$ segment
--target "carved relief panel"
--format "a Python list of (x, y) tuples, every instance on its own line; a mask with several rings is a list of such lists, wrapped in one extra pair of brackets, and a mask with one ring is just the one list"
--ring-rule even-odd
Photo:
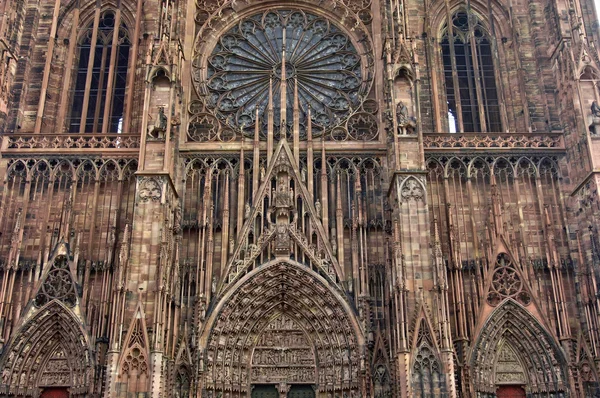
[(316, 383), (315, 356), (310, 342), (301, 326), (289, 316), (282, 314), (268, 325), (259, 337), (256, 345), (253, 349), (251, 379), (251, 383)]

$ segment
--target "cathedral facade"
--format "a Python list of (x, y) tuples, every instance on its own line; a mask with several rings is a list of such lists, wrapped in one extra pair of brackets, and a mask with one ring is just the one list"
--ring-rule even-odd
[(19, 398), (191, 398), (600, 397), (600, 38), (593, 0), (15, 0), (0, 2), (0, 396)]

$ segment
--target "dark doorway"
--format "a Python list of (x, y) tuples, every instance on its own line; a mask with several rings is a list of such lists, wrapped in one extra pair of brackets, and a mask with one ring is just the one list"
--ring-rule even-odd
[(497, 395), (496, 393), (497, 398), (526, 398), (526, 394), (524, 390), (521, 386), (500, 386), (499, 388), (498, 386)]
[(315, 392), (312, 386), (308, 385), (292, 385), (288, 394), (287, 395), (288, 398), (315, 398)]
[(68, 388), (44, 388), (41, 394), (40, 398), (69, 398), (69, 395)]
[(279, 398), (279, 393), (274, 385), (254, 385), (252, 389), (251, 398)]

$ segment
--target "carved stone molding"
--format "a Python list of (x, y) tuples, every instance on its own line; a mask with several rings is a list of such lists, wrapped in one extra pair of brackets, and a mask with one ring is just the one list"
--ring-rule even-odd
[(138, 182), (138, 200), (143, 203), (160, 201), (162, 196), (163, 190), (163, 182), (161, 177), (149, 177), (145, 176), (140, 178)]
[(564, 150), (564, 143), (562, 133), (532, 134), (505, 133), (499, 134), (476, 133), (457, 133), (453, 134), (424, 134), (423, 141), (425, 150), (454, 150), (458, 149), (475, 150), (506, 149), (551, 149)]
[(16, 149), (76, 149), (80, 150), (93, 149), (101, 149), (106, 150), (117, 149), (138, 149), (140, 146), (140, 136), (132, 134), (38, 134), (11, 134), (3, 137), (3, 145), (7, 150)]

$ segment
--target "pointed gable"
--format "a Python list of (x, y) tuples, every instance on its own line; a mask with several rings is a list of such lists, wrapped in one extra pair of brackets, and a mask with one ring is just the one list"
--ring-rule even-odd
[[(319, 202), (314, 202), (296, 165), (293, 154), (286, 140), (282, 139), (276, 148), (271, 161), (261, 181), (250, 208), (246, 215), (237, 243), (229, 259), (223, 279), (223, 285), (231, 284), (246, 273), (258, 261), (264, 262), (277, 258), (291, 258), (299, 262), (308, 263), (325, 276), (329, 277), (334, 283), (344, 279), (343, 272), (335, 257), (321, 220), (321, 210)], [(307, 237), (307, 233), (298, 228), (298, 217), (304, 217), (309, 219), (311, 242)], [(260, 224), (260, 215), (267, 219), (267, 225)], [(298, 203), (302, 204), (303, 214), (299, 214)]]

